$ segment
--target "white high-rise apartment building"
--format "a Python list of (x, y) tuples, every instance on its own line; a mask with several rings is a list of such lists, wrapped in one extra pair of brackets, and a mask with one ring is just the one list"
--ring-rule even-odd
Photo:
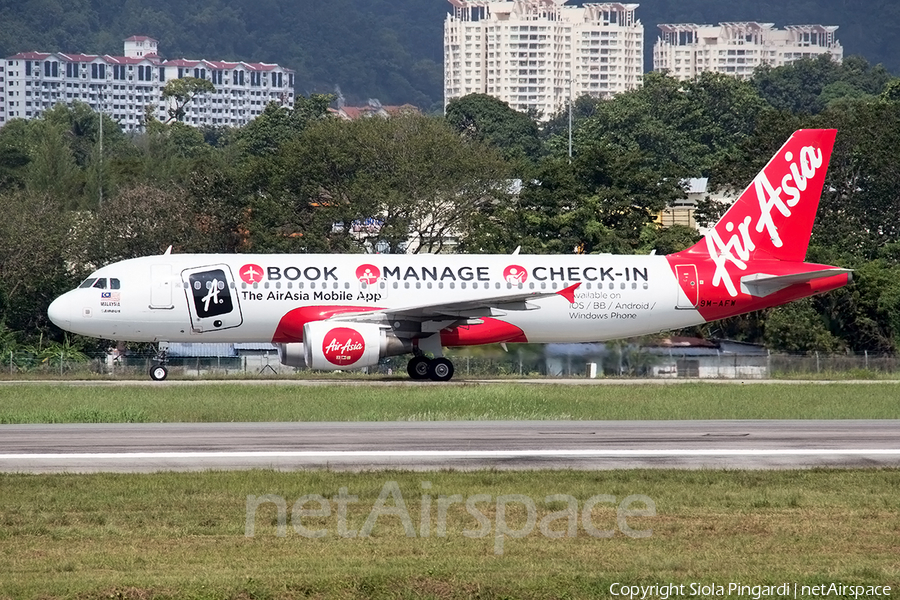
[(178, 59), (165, 61), (158, 57), (158, 40), (144, 36), (133, 36), (124, 41), (124, 56), (28, 52), (5, 58), (0, 73), (0, 126), (13, 119), (33, 119), (59, 103), (83, 102), (115, 119), (124, 130), (141, 130), (147, 109), (159, 120), (167, 121), (170, 101), (163, 98), (162, 91), (168, 81), (189, 76), (212, 81), (216, 92), (196, 96), (186, 108), (184, 123), (195, 126), (242, 126), (260, 114), (268, 103), (275, 102), (282, 106), (292, 106), (294, 98), (294, 71), (275, 64)]
[(513, 108), (522, 111), (536, 110), (544, 121), (565, 107), (569, 99), (585, 95), (604, 98), (639, 87), (643, 76), (643, 26), (635, 17), (636, 4), (608, 3), (589, 3), (582, 6), (563, 6), (567, 0), (449, 0), (454, 10), (446, 17), (444, 31), (444, 102), (473, 93), (487, 94), (507, 102)]
[(843, 50), (835, 35), (838, 26), (808, 25), (787, 26), (784, 30), (775, 29), (773, 23), (736, 22), (732, 23), (721, 23), (717, 26), (689, 24), (660, 24), (661, 35), (654, 46), (654, 70), (667, 72), (671, 76), (682, 80), (691, 79), (705, 71), (724, 73), (743, 78), (750, 77), (756, 67), (765, 64), (775, 67), (784, 65), (799, 59), (828, 54), (836, 61), (842, 61)]

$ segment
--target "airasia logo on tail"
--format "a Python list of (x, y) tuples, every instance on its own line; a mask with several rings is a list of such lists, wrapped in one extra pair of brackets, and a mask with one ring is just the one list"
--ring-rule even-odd
[(333, 364), (340, 366), (349, 366), (361, 359), (365, 351), (365, 341), (362, 335), (356, 330), (345, 327), (331, 329), (324, 337), (322, 350), (325, 358)]
[[(798, 131), (758, 175), (733, 206), (705, 238), (706, 249), (715, 266), (712, 282), (713, 287), (723, 286), (731, 297), (738, 296), (738, 283), (743, 271), (747, 270), (752, 253), (760, 247), (774, 258), (785, 260), (803, 260), (823, 183), (827, 164), (834, 138), (834, 132)], [(738, 272), (730, 272), (728, 267), (733, 267)]]

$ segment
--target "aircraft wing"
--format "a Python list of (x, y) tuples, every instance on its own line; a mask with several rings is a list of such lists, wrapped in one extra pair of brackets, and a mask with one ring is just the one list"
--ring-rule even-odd
[(460, 301), (433, 303), (414, 306), (382, 309), (373, 311), (345, 313), (332, 317), (341, 321), (378, 322), (399, 320), (426, 321), (439, 321), (498, 316), (503, 316), (504, 311), (513, 311), (532, 310), (540, 308), (529, 301), (560, 295), (570, 303), (574, 302), (574, 292), (581, 285), (578, 283), (561, 290), (549, 292), (532, 292), (511, 294)]
[(757, 297), (764, 297), (794, 284), (808, 282), (813, 280), (852, 272), (852, 269), (832, 268), (782, 275), (771, 275), (760, 273), (742, 277), (740, 281), (742, 291)]

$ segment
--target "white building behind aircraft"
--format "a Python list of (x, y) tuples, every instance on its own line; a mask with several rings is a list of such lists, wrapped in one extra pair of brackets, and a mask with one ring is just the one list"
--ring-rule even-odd
[(582, 6), (562, 6), (567, 0), (449, 0), (454, 8), (445, 21), (444, 34), (444, 86), (445, 106), (450, 100), (474, 93), (488, 94), (506, 102), (515, 109), (522, 111), (535, 110), (545, 120), (564, 107), (569, 100), (583, 95), (604, 98), (639, 87), (643, 77), (643, 26), (634, 14), (639, 4), (609, 3), (589, 3)]
[(147, 109), (159, 120), (168, 120), (169, 103), (161, 94), (167, 82), (181, 77), (194, 77), (211, 81), (216, 93), (198, 95), (186, 108), (185, 123), (194, 126), (243, 126), (260, 114), (270, 102), (292, 107), (294, 96), (294, 71), (275, 64), (189, 59), (164, 60), (158, 56), (158, 40), (144, 36), (132, 36), (124, 41), (124, 56), (74, 54), (43, 52), (24, 52), (6, 58), (0, 74), (0, 126), (15, 118), (32, 119), (59, 103), (68, 104), (79, 101), (89, 105), (95, 111), (102, 111), (114, 119), (127, 131), (142, 129)]
[(782, 30), (774, 28), (773, 23), (741, 22), (730, 22), (717, 25), (675, 24), (660, 24), (661, 35), (654, 46), (653, 59), (654, 71), (665, 71), (671, 76), (683, 80), (691, 79), (703, 72), (717, 72), (748, 79), (758, 66), (765, 64), (775, 67), (782, 66), (803, 58), (811, 58), (824, 54), (830, 55), (833, 60), (840, 62), (843, 56), (843, 50), (835, 35), (838, 26), (812, 25), (801, 25), (789, 26)]

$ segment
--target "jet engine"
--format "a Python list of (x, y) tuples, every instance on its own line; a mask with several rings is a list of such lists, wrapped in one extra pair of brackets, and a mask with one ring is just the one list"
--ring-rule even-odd
[(412, 351), (411, 342), (400, 340), (389, 330), (375, 324), (329, 321), (312, 321), (304, 324), (303, 343), (280, 344), (280, 357), (283, 364), (291, 366), (306, 366), (313, 369), (326, 370), (352, 369), (375, 365), (382, 358), (401, 354)]

